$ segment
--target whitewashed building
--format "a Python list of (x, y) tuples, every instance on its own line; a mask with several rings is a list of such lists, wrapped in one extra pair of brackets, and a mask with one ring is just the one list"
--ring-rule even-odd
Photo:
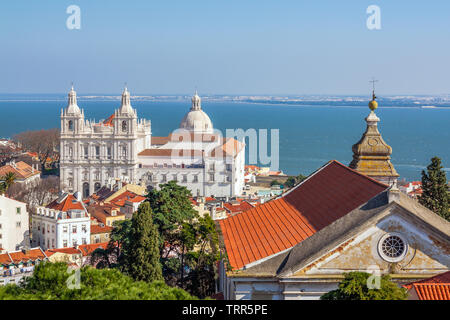
[(151, 126), (148, 120), (137, 120), (137, 111), (131, 107), (129, 91), (125, 89), (122, 95), (122, 102), (120, 108), (104, 122), (92, 123), (84, 119), (84, 111), (78, 107), (75, 90), (70, 90), (68, 106), (61, 112), (61, 187), (70, 192), (81, 191), (84, 198), (97, 191), (101, 186), (106, 185), (113, 179), (120, 179), (127, 182), (146, 186), (150, 189), (173, 180), (186, 187), (196, 196), (208, 196), (223, 197), (241, 195), (244, 185), (245, 144), (232, 138), (224, 138), (221, 133), (214, 129), (211, 120), (201, 107), (201, 100), (196, 92), (192, 99), (192, 106), (181, 122), (180, 128), (166, 137), (151, 137)]
[(14, 251), (24, 247), (29, 247), (29, 218), (25, 203), (0, 195), (0, 247), (5, 251)]
[(32, 217), (32, 242), (33, 246), (39, 246), (45, 250), (57, 248), (75, 247), (79, 245), (90, 244), (90, 216), (81, 199), (81, 194), (78, 192), (74, 194), (62, 193), (59, 198), (55, 200), (46, 207), (38, 207)]

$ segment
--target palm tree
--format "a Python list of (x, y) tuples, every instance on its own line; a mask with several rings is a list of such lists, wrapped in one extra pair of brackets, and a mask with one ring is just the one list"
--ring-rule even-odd
[(5, 174), (2, 179), (4, 182), (6, 186), (6, 190), (7, 189), (15, 182), (16, 178), (16, 177), (15, 173), (11, 172), (9, 172)]

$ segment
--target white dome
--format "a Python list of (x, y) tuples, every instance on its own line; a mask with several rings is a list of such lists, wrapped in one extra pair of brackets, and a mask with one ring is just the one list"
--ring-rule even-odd
[(213, 131), (213, 126), (211, 121), (208, 115), (204, 111), (200, 110), (192, 110), (187, 113), (181, 122), (180, 128), (195, 132), (212, 133)]
[(211, 121), (209, 117), (201, 108), (201, 100), (196, 91), (192, 99), (192, 105), (190, 110), (185, 116), (180, 124), (180, 128), (195, 132), (208, 133), (213, 133), (213, 126)]

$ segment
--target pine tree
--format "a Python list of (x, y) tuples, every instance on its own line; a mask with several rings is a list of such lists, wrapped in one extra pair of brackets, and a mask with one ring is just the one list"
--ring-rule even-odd
[(447, 191), (447, 182), (446, 175), (441, 164), (441, 160), (437, 157), (433, 157), (431, 160), (431, 164), (427, 167), (427, 172), (422, 171), (422, 186), (423, 192), (419, 199), (419, 202), (426, 207), (444, 218), (450, 221), (449, 206), (449, 197)]
[(136, 280), (141, 280), (149, 282), (157, 280), (163, 280), (159, 249), (159, 234), (157, 228), (153, 223), (153, 217), (151, 208), (149, 202), (143, 202), (140, 206), (137, 213), (133, 215), (130, 233), (130, 241), (123, 243), (125, 256), (123, 258), (122, 270)]

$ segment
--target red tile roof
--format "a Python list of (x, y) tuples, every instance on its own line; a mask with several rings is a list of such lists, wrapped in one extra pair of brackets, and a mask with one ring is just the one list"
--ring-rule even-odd
[(229, 212), (232, 214), (236, 214), (250, 209), (254, 207), (254, 206), (246, 201), (235, 201), (238, 203), (229, 203), (231, 202), (224, 203), (224, 208)]
[(110, 242), (101, 242), (103, 243), (99, 243), (82, 245), (79, 246), (79, 249), (83, 255), (84, 256), (90, 255), (93, 252), (97, 249), (100, 248), (106, 249), (109, 243)]
[(26, 179), (36, 175), (40, 175), (40, 171), (36, 170), (34, 170), (31, 166), (21, 160), (13, 165), (12, 164), (8, 164), (4, 166), (0, 167), (0, 176), (2, 176), (10, 172), (14, 173), (18, 179)]
[(446, 283), (448, 284), (418, 284), (414, 285), (414, 287), (418, 295), (420, 300), (450, 300), (450, 283)]
[(225, 246), (231, 266), (236, 269), (240, 269), (246, 265), (261, 259), (275, 254), (292, 247), (366, 202), (389, 187), (385, 185), (359, 173), (336, 161), (331, 161), (318, 170), (307, 179), (281, 197), (220, 221)]
[(115, 114), (112, 114), (111, 116), (106, 119), (103, 123), (105, 125), (113, 127), (114, 125), (113, 119), (115, 118)]
[(112, 231), (113, 227), (107, 226), (103, 226), (103, 227), (99, 225), (91, 225), (90, 228), (90, 233), (93, 234), (110, 233)]
[(49, 256), (54, 254), (55, 253), (74, 254), (80, 254), (80, 251), (77, 249), (73, 247), (69, 247), (65, 248), (62, 248), (48, 249), (45, 253)]
[(17, 264), (21, 262), (34, 261), (38, 259), (42, 260), (47, 257), (46, 256), (43, 251), (39, 248), (33, 248), (35, 249), (30, 249), (26, 254), (22, 251), (16, 251), (3, 254), (0, 254), (0, 264), (9, 264), (13, 263)]
[(85, 209), (81, 202), (77, 201), (75, 197), (71, 194), (68, 194), (66, 198), (60, 202), (58, 203), (59, 198), (55, 200), (48, 205), (47, 208), (56, 210), (64, 212), (66, 212), (73, 209), (83, 210)]
[(136, 194), (128, 190), (124, 192), (111, 200), (109, 202), (121, 207), (125, 205), (125, 201), (136, 202), (141, 202), (145, 200), (146, 198), (142, 196)]

